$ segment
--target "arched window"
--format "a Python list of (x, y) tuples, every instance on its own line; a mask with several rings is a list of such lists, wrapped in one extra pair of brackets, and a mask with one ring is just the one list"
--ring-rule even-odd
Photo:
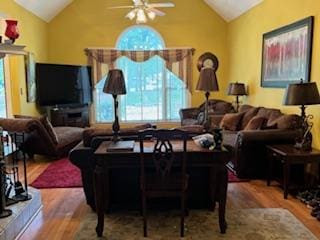
[[(178, 112), (180, 108), (186, 107), (187, 99), (187, 91), (184, 82), (166, 68), (164, 60), (157, 55), (144, 62), (135, 62), (125, 57), (119, 58), (116, 63), (116, 67), (123, 70), (126, 82), (127, 94), (120, 97), (120, 107), (119, 116), (121, 121), (162, 121), (179, 120)], [(151, 28), (146, 26), (137, 26), (126, 29), (120, 36), (115, 47), (120, 50), (159, 50), (165, 48), (164, 42), (159, 34)], [(113, 106), (112, 97), (101, 92), (105, 81), (100, 81), (96, 87), (97, 91), (96, 108), (96, 116), (97, 122), (113, 122)]]

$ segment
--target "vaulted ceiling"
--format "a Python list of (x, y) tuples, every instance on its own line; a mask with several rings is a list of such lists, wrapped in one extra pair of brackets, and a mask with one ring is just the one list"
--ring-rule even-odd
[[(49, 22), (57, 15), (68, 5), (75, 0), (49, 0), (51, 1), (45, 0), (14, 0), (15, 2), (31, 12), (47, 22)], [(214, 10), (226, 20), (226, 21), (230, 21), (236, 18), (250, 9), (263, 1), (264, 0), (202, 0), (205, 2)], [(167, 2), (167, 0), (153, 0), (150, 2)]]

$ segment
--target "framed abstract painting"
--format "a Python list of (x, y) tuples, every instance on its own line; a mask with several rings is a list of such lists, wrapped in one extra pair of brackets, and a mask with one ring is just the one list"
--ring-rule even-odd
[(304, 82), (308, 82), (310, 77), (311, 63), (312, 41), (313, 35), (313, 16), (304, 19), (264, 34), (263, 35), (263, 48), (262, 59), (261, 82), (261, 87), (272, 87), (285, 88), (290, 83), (300, 82), (301, 78)]

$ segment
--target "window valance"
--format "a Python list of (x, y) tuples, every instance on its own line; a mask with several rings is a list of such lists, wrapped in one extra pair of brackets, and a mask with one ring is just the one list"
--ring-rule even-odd
[[(94, 66), (99, 65), (103, 63), (108, 65), (109, 69), (113, 69), (115, 63), (117, 59), (124, 56), (136, 62), (142, 62), (146, 61), (152, 57), (157, 56), (161, 57), (165, 62), (167, 68), (185, 82), (187, 88), (191, 93), (192, 85), (192, 57), (195, 50), (192, 48), (188, 48), (155, 50), (135, 51), (111, 49), (107, 49), (87, 48), (85, 51), (88, 57), (89, 62)], [(102, 76), (97, 76), (96, 75), (97, 79), (101, 79)], [(99, 73), (99, 71), (96, 72)]]

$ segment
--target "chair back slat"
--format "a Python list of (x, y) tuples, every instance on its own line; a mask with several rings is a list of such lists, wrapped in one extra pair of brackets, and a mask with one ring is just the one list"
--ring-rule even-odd
[[(141, 175), (143, 179), (145, 175), (145, 167), (144, 144), (144, 140), (151, 137), (155, 142), (153, 149), (153, 153), (152, 160), (153, 168), (157, 176), (164, 179), (168, 177), (172, 172), (172, 168), (177, 165), (181, 168), (181, 172), (184, 176), (186, 169), (186, 161), (187, 141), (189, 138), (189, 134), (185, 131), (177, 129), (150, 129), (143, 131), (139, 132), (140, 150), (141, 158)], [(182, 145), (182, 157), (178, 157), (172, 144), (172, 140)]]

